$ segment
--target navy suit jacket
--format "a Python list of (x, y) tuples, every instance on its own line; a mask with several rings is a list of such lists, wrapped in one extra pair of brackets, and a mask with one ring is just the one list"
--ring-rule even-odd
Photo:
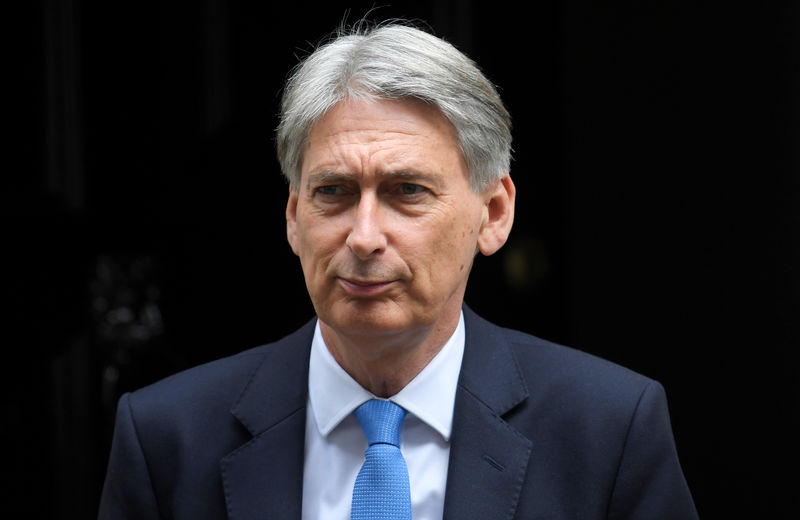
[[(698, 518), (676, 454), (663, 388), (659, 383), (594, 356), (488, 323), (465, 307), (466, 346), (456, 396), (444, 512), (444, 519), (691, 519)], [(119, 400), (114, 437), (99, 513), (100, 519), (299, 519), (301, 514), (308, 367), (314, 320), (282, 340), (186, 371), (124, 396)]]

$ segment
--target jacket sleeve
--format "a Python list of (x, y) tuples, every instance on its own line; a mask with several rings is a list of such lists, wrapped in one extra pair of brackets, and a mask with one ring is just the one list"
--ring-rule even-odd
[(679, 462), (670, 422), (665, 391), (659, 383), (653, 381), (644, 390), (631, 420), (612, 496), (608, 518), (613, 519), (638, 520), (667, 519), (671, 520), (698, 519), (694, 503)]
[(130, 405), (130, 394), (125, 394), (120, 398), (117, 409), (113, 439), (107, 471), (101, 497), (98, 518), (99, 520), (156, 519), (160, 516), (146, 458), (141, 445)]

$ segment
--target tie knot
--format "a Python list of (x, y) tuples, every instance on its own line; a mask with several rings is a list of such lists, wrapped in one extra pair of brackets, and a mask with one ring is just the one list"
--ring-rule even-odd
[(356, 409), (354, 413), (359, 421), (364, 432), (369, 446), (379, 443), (390, 444), (399, 447), (401, 426), (406, 414), (406, 410), (390, 401), (374, 399), (364, 403)]

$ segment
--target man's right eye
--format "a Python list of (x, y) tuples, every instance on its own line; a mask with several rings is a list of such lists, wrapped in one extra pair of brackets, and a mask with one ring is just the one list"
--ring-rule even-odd
[(341, 193), (341, 186), (337, 185), (325, 185), (319, 187), (316, 189), (319, 194), (329, 196), (337, 195)]

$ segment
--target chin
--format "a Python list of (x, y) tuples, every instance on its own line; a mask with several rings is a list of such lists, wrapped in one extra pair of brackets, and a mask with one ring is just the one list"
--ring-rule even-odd
[(392, 302), (384, 302), (380, 305), (368, 304), (361, 302), (350, 302), (347, 306), (335, 307), (324, 315), (320, 315), (320, 319), (331, 327), (344, 334), (365, 335), (373, 334), (377, 335), (390, 334), (400, 331), (407, 331), (422, 325), (414, 320), (414, 314), (401, 308)]

